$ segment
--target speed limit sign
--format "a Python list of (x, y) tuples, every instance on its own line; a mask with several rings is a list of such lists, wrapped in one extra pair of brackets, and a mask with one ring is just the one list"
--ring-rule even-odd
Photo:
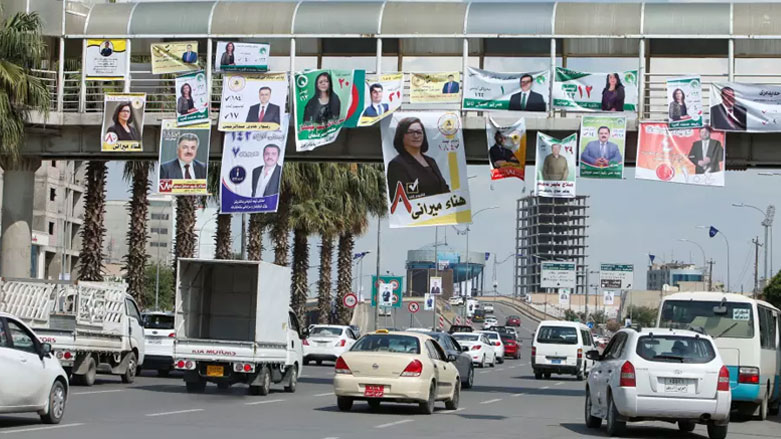
[(343, 304), (348, 308), (354, 308), (357, 304), (357, 298), (355, 294), (352, 293), (346, 294), (343, 299)]
[(413, 314), (418, 312), (420, 308), (420, 305), (416, 302), (411, 302), (408, 304), (408, 308), (409, 312), (413, 313)]

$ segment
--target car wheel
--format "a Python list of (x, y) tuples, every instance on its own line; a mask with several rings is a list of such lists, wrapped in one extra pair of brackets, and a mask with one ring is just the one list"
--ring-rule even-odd
[(600, 427), (603, 419), (591, 415), (592, 411), (592, 402), (591, 398), (590, 389), (586, 389), (585, 414), (585, 423), (588, 428), (595, 429)]
[(303, 365), (309, 365), (310, 361), (308, 360), (303, 360)]
[(770, 404), (768, 410), (768, 414), (774, 416), (778, 415), (781, 408), (781, 401), (777, 401), (774, 403)]
[(87, 372), (84, 374), (82, 384), (89, 387), (93, 386), (95, 382), (97, 373), (97, 364), (94, 357), (90, 356), (87, 361), (88, 363)]
[(576, 375), (576, 380), (578, 381), (582, 381), (584, 380), (585, 370), (585, 364), (582, 371), (581, 369)]
[(322, 361), (320, 360), (316, 360), (316, 364), (317, 366), (321, 366), (322, 365)]
[(504, 357), (497, 357), (497, 360), (499, 364), (503, 364), (504, 362)]
[(767, 390), (766, 393), (764, 397), (759, 405), (759, 412), (758, 416), (759, 420), (764, 421), (767, 419), (768, 415), (768, 406), (769, 404), (768, 400), (769, 396), (769, 392)]
[(381, 402), (379, 399), (369, 399), (367, 402), (371, 411), (376, 411), (380, 408)]
[(451, 410), (457, 410), (459, 405), (460, 397), (460, 387), (459, 383), (460, 379), (456, 381), (454, 388), (453, 395), (450, 399), (445, 402), (446, 409)]
[(58, 380), (53, 383), (48, 400), (48, 409), (46, 414), (40, 416), (42, 422), (48, 424), (59, 424), (61, 421), (64, 413), (66, 401), (66, 392), (65, 387), (61, 381)]
[(164, 377), (163, 378), (171, 376), (170, 375), (170, 370), (168, 369), (160, 369), (157, 371), (157, 375), (160, 377)]
[(626, 422), (619, 420), (620, 415), (611, 396), (610, 395), (608, 404), (607, 429), (607, 434), (612, 437), (622, 434), (626, 426)]
[(682, 420), (677, 422), (680, 431), (685, 432), (691, 432), (695, 429), (696, 425), (697, 424), (693, 421), (687, 420)]
[(473, 387), (474, 379), (474, 368), (470, 367), (467, 374), (467, 380), (463, 383), (463, 387), (468, 389)]
[(543, 374), (545, 379), (548, 380), (551, 378), (551, 374), (550, 372), (546, 372)]
[(708, 424), (707, 429), (709, 439), (725, 439), (727, 435), (728, 425), (722, 425)]
[(540, 372), (536, 372), (535, 370), (534, 375), (534, 376), (536, 380), (540, 380), (542, 378), (543, 374)]
[(293, 393), (296, 391), (297, 383), (298, 370), (296, 365), (293, 365), (292, 368), (288, 382), (288, 383), (284, 388), (285, 392), (289, 393)]
[(186, 387), (187, 393), (202, 393), (205, 391), (206, 383), (205, 381), (198, 381), (194, 382), (186, 382)]
[(136, 375), (136, 370), (137, 366), (136, 356), (134, 352), (128, 353), (127, 368), (124, 374), (121, 375), (121, 379), (123, 383), (133, 383)]
[(350, 411), (352, 407), (353, 403), (353, 402), (352, 398), (346, 397), (337, 396), (337, 405), (339, 410), (342, 411)]
[(487, 366), (486, 360), (486, 356), (484, 355), (480, 364), (481, 369), (482, 368), (486, 368)]
[(427, 401), (419, 403), (419, 406), (421, 413), (430, 415), (434, 412), (434, 408), (436, 397), (436, 386), (434, 382), (430, 386), (429, 395)]
[(270, 390), (271, 380), (271, 375), (269, 369), (265, 366), (261, 366), (258, 377), (260, 382), (260, 385), (250, 385), (249, 390), (250, 395), (257, 395), (264, 396), (268, 395)]

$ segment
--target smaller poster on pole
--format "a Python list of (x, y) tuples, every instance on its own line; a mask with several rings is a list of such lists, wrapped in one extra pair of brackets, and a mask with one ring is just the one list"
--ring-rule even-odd
[(442, 278), (440, 277), (430, 277), (429, 295), (430, 294), (434, 296), (437, 296), (442, 294)]
[(151, 62), (153, 74), (163, 74), (185, 72), (190, 72), (200, 70), (198, 62), (198, 41), (187, 41), (185, 42), (177, 42), (155, 43), (151, 44)]
[(576, 170), (577, 132), (563, 139), (557, 139), (538, 131), (536, 150), (536, 179), (535, 187), (538, 196), (556, 198), (574, 198), (576, 185), (575, 178)]
[(668, 123), (670, 129), (690, 128), (703, 126), (703, 112), (701, 82), (700, 76), (686, 76), (688, 77), (671, 78), (667, 80)]
[(128, 63), (127, 40), (123, 39), (87, 39), (86, 53), (84, 62), (85, 68), (85, 80), (122, 80), (126, 78)]
[(451, 103), (461, 103), (460, 76), (460, 72), (455, 71), (453, 72), (427, 73), (411, 73), (410, 82), (410, 103), (414, 104)]
[(544, 71), (524, 73), (500, 73), (468, 67), (463, 96), (463, 109), (503, 110), (535, 112), (546, 112), (549, 92), (549, 71)]
[(562, 288), (558, 290), (559, 300), (559, 305), (569, 305), (570, 303), (570, 290), (566, 288)]
[(365, 103), (357, 126), (370, 126), (387, 117), (400, 108), (403, 100), (403, 73), (394, 73), (377, 76), (378, 75), (367, 76), (366, 81), (366, 88), (365, 95), (370, 97)]
[(609, 290), (605, 290), (603, 293), (603, 305), (614, 305), (614, 303), (615, 291)]
[(495, 180), (513, 177), (523, 180), (525, 179), (526, 147), (527, 139), (525, 121), (522, 117), (511, 124), (499, 124), (489, 115), (485, 115), (486, 131), (491, 179)]
[(270, 55), (270, 44), (266, 43), (249, 43), (230, 41), (218, 41), (215, 56), (215, 72), (264, 72), (268, 70), (269, 59)]
[(177, 119), (177, 124), (181, 126), (205, 123), (209, 122), (209, 100), (210, 98), (205, 73), (202, 71), (180, 75), (176, 79)]
[(101, 133), (101, 152), (139, 152), (143, 150), (142, 143), (146, 93), (104, 93), (104, 109)]
[(162, 120), (161, 125), (160, 148), (158, 166), (158, 192), (162, 194), (181, 195), (208, 195), (207, 182), (208, 157), (210, 142), (211, 124), (207, 123), (180, 127), (175, 120)]
[(580, 144), (580, 178), (617, 179), (623, 178), (626, 131), (626, 116), (583, 116), (581, 121)]
[(430, 311), (434, 310), (436, 297), (428, 293), (424, 293), (424, 311)]
[(378, 287), (380, 299), (379, 304), (380, 307), (393, 307), (393, 287), (388, 283), (380, 282)]

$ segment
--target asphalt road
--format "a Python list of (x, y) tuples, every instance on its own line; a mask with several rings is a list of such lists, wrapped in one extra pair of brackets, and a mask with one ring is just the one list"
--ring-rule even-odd
[[(214, 385), (208, 385), (206, 394), (188, 395), (180, 378), (156, 378), (145, 373), (131, 386), (122, 385), (117, 377), (102, 377), (93, 388), (73, 387), (62, 425), (43, 426), (35, 415), (0, 416), (0, 437), (45, 439), (50, 438), (108, 439), (167, 438), (210, 439), (220, 438), (349, 439), (448, 438), (574, 438), (605, 437), (604, 427), (600, 430), (585, 429), (582, 416), (584, 383), (570, 378), (535, 381), (529, 363), (529, 338), (535, 325), (523, 321), (524, 348), (521, 360), (509, 360), (495, 368), (477, 369), (475, 388), (462, 391), (460, 409), (448, 412), (440, 402), (435, 415), (420, 415), (412, 405), (384, 404), (377, 413), (370, 412), (366, 403), (356, 403), (351, 413), (338, 412), (332, 390), (333, 365), (306, 366), (296, 394), (285, 393), (276, 385), (268, 396), (247, 396), (245, 387), (238, 386), (220, 393)], [(674, 425), (650, 422), (630, 425), (626, 438), (706, 438), (705, 428), (698, 425), (693, 434), (680, 433)], [(731, 424), (729, 438), (777, 438), (781, 417), (773, 417), (764, 422), (752, 421)], [(510, 312), (497, 306), (496, 315), (501, 319)]]

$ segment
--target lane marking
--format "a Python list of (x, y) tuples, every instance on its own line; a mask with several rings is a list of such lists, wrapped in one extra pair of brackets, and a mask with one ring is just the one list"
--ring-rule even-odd
[(29, 428), (21, 429), (6, 431), (0, 431), (0, 433), (5, 434), (19, 433), (28, 432), (48, 430), (65, 428), (74, 427), (85, 425), (84, 423), (76, 423), (72, 424), (68, 424), (51, 426)]
[(495, 398), (497, 399), (493, 399), (480, 402), (480, 404), (489, 404), (497, 402), (503, 400), (500, 398)]
[(541, 387), (540, 390), (546, 390), (551, 388), (548, 386), (543, 386), (545, 387)]
[(411, 422), (415, 421), (412, 419), (403, 419), (405, 420), (401, 420), (389, 423), (377, 425), (375, 428), (380, 429)]
[(332, 392), (326, 392), (328, 393), (324, 393), (312, 395), (315, 397), (330, 396), (334, 395), (334, 393)]
[(563, 382), (558, 382), (553, 385), (558, 386), (559, 386), (565, 383)]
[(244, 404), (247, 405), (257, 405), (266, 404), (280, 402), (286, 401), (283, 399), (275, 399), (273, 400), (267, 400), (257, 401)]
[(167, 412), (148, 414), (144, 416), (151, 417), (165, 416), (167, 415), (180, 414), (198, 412), (204, 411), (204, 409), (189, 409), (191, 410), (186, 410)]
[(459, 412), (464, 410), (466, 409), (462, 407), (454, 410), (447, 410), (436, 412), (438, 414), (450, 414)]
[(505, 369), (503, 368), (497, 368), (496, 371), (499, 372), (497, 371), (502, 371)]
[(94, 391), (84, 392), (72, 393), (71, 395), (75, 396), (76, 395), (87, 395), (96, 394), (111, 393), (122, 392), (126, 390), (127, 389), (115, 389), (113, 390)]

